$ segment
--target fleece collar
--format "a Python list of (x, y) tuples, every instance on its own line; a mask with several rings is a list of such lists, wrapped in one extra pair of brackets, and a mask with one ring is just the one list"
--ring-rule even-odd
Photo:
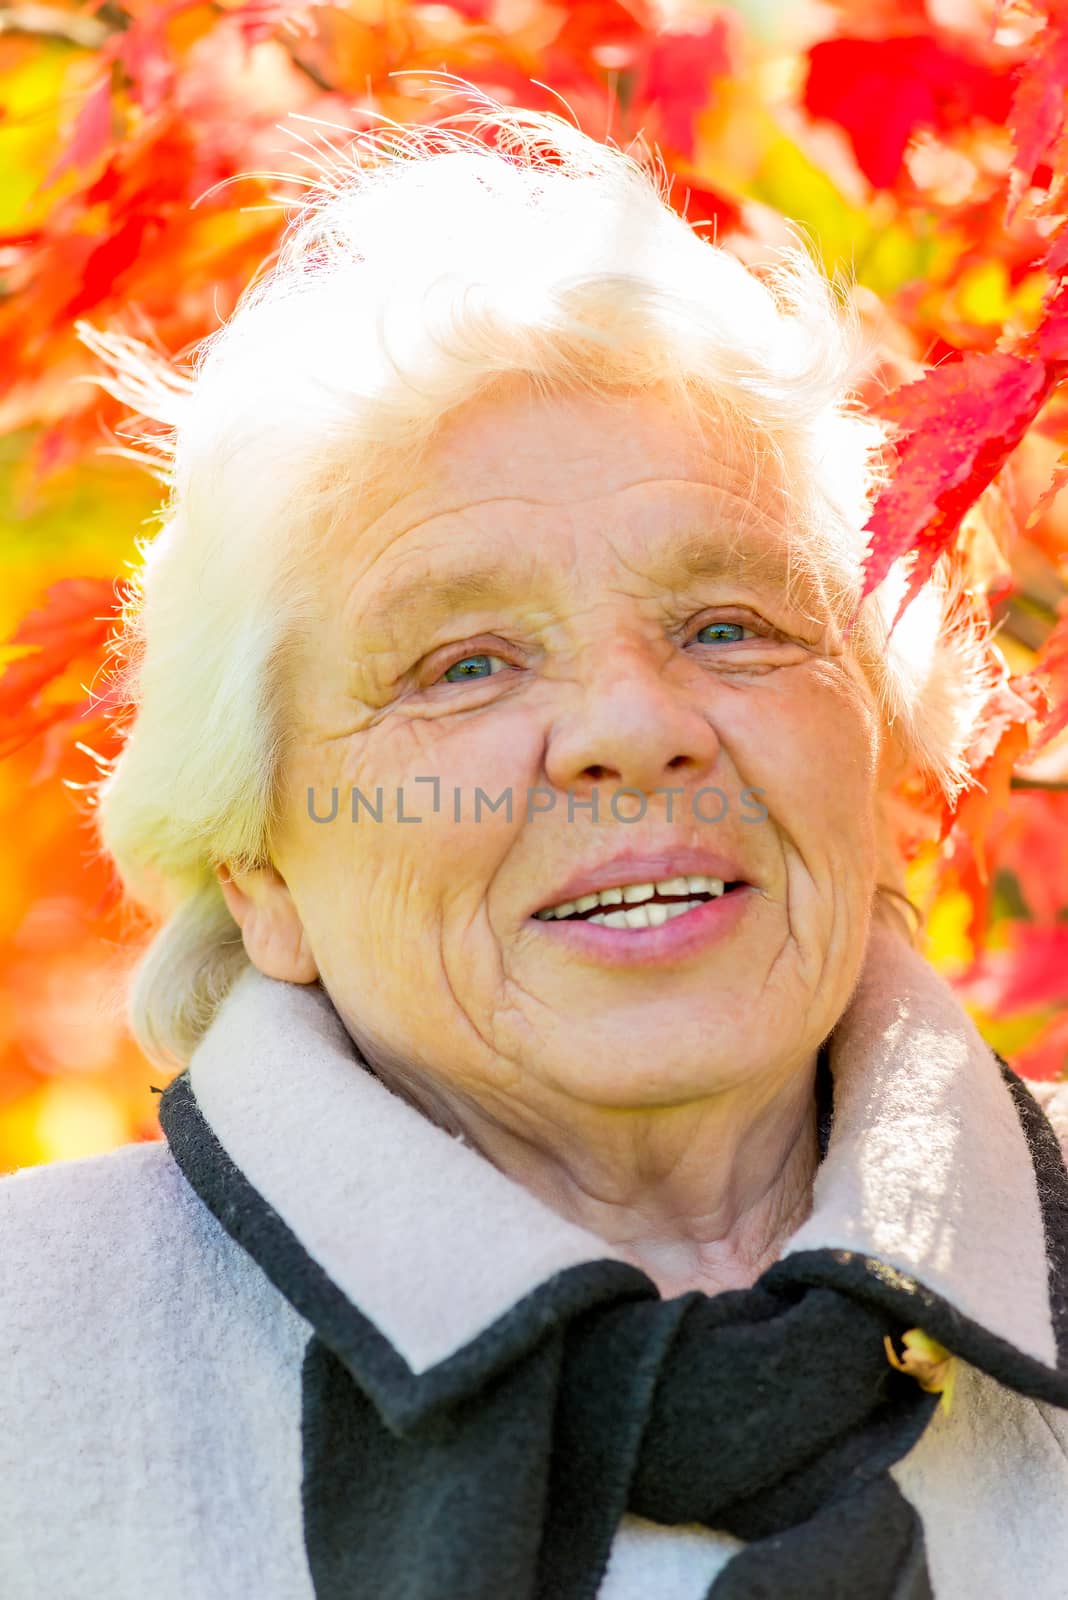
[[(238, 978), (184, 1070), (162, 1094), (159, 1117), (176, 1160), (202, 1199), (394, 1420), (488, 1375), (479, 1369), (479, 1348), (492, 1348), (495, 1368), (567, 1304), (626, 1288), (656, 1294), (650, 1279), (598, 1236), (567, 1221), (465, 1143), (429, 1121), (367, 1070), (324, 989), (270, 980), (251, 967)], [(842, 1285), (904, 1311), (943, 1344), (1018, 1390), (1068, 1406), (1068, 1179), (1055, 1134), (1021, 1080), (987, 1048), (938, 980), (928, 996), (895, 997), (834, 1068), (834, 1115), (809, 1217), (788, 1242), (773, 1272)]]

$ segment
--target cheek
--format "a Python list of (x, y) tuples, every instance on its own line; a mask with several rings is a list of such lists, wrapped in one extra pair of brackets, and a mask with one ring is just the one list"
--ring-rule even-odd
[(764, 789), (764, 801), (773, 820), (813, 847), (822, 842), (823, 854), (839, 857), (860, 851), (865, 860), (874, 850), (878, 749), (877, 719), (864, 690), (835, 665), (816, 662), (758, 703), (751, 700), (746, 725), (740, 735), (746, 755), (738, 757), (750, 786)]
[[(521, 706), (504, 706), (467, 717), (461, 714), (396, 722), (366, 735), (345, 777), (344, 795), (353, 781), (371, 799), (382, 788), (382, 823), (373, 825), (378, 850), (415, 865), (437, 902), (468, 902), (483, 898), (487, 879), (526, 823), (529, 790), (536, 786), (545, 743), (539, 723)], [(418, 821), (398, 820), (398, 789), (404, 816)]]
[[(490, 879), (527, 822), (528, 792), (537, 784), (545, 738), (539, 722), (518, 706), (505, 706), (475, 714), (420, 719), (395, 716), (348, 739), (321, 746), (302, 763), (302, 781), (291, 790), (288, 848), (306, 892), (317, 900), (328, 894), (341, 914), (358, 922), (369, 911), (380, 924), (393, 926), (407, 918), (407, 939), (417, 927), (425, 936), (455, 916), (469, 924), (484, 904)], [(315, 824), (308, 815), (308, 787), (314, 788), (316, 810), (323, 816), (338, 812), (332, 824)]]

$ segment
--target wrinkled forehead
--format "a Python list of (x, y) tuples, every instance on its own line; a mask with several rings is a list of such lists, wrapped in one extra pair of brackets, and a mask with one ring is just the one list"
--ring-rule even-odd
[(669, 586), (697, 578), (734, 577), (764, 588), (778, 584), (792, 593), (808, 588), (812, 604), (826, 606), (818, 540), (801, 514), (786, 464), (772, 444), (728, 414), (690, 409), (669, 396), (546, 398), (521, 391), (481, 397), (446, 419), (402, 472), (384, 475), (335, 525), (332, 554), (335, 577), (343, 566), (349, 590), (389, 593), (398, 616), (426, 584), (458, 603), (475, 601), (495, 584), (534, 585), (548, 575), (597, 582), (627, 570)]
[(769, 444), (762, 453), (757, 430), (732, 413), (726, 402), (712, 395), (689, 398), (663, 386), (638, 393), (538, 393), (514, 380), (497, 384), (441, 420), (427, 443), (427, 464), (439, 486), (461, 488), (475, 469), (500, 486), (536, 478), (542, 486), (547, 467), (559, 497), (577, 498), (608, 474), (631, 480), (679, 477), (701, 479), (708, 470), (739, 494), (759, 499), (762, 487), (772, 488), (757, 457), (773, 455)]

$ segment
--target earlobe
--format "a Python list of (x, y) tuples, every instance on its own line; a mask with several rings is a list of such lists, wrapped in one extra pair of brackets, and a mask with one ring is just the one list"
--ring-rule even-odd
[(266, 976), (293, 983), (308, 984), (318, 980), (319, 972), (297, 909), (285, 881), (272, 865), (234, 876), (224, 864), (215, 868), (221, 892), (232, 917), (240, 929), (246, 952), (251, 962)]

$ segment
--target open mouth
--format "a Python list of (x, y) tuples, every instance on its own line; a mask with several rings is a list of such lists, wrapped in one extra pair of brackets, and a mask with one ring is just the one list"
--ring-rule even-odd
[(638, 929), (659, 926), (704, 904), (746, 887), (744, 881), (726, 881), (702, 875), (685, 875), (653, 883), (627, 884), (590, 893), (575, 900), (548, 907), (535, 913), (536, 919), (544, 921), (582, 921), (609, 927)]

